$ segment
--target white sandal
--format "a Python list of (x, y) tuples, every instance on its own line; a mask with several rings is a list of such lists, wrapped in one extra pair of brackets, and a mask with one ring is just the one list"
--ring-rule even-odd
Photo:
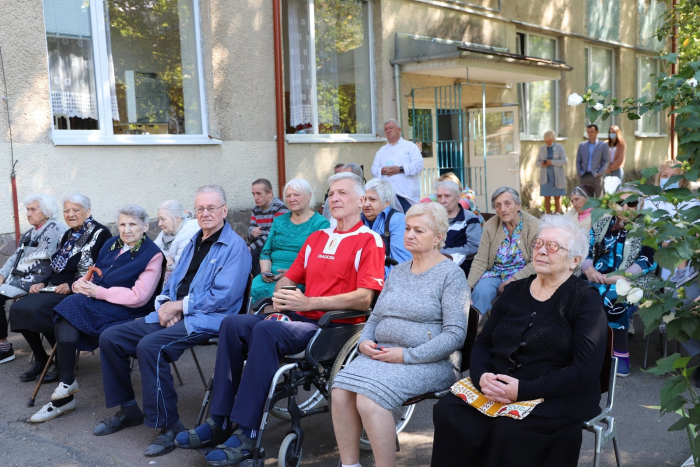
[(55, 407), (51, 401), (35, 414), (31, 417), (29, 421), (33, 423), (39, 423), (47, 421), (58, 417), (63, 414), (71, 411), (76, 408), (76, 403), (75, 399), (64, 405), (60, 407)]
[(78, 392), (79, 388), (77, 380), (73, 380), (75, 381), (70, 385), (60, 382), (57, 387), (54, 391), (50, 399), (51, 401), (55, 401), (63, 399), (68, 397)]

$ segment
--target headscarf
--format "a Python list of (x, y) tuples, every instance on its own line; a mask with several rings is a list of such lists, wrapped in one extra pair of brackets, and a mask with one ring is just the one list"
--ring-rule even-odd
[[(89, 216), (85, 221), (78, 231), (73, 231), (70, 238), (64, 244), (58, 252), (54, 256), (51, 263), (52, 269), (56, 272), (62, 272), (66, 265), (69, 259), (79, 251), (80, 247), (76, 247), (76, 243), (87, 233), (86, 240), (95, 227), (93, 216)], [(86, 242), (82, 241), (80, 246)]]

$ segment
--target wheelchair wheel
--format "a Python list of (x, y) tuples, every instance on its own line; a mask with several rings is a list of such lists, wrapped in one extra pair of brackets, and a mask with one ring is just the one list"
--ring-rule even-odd
[[(320, 406), (324, 401), (324, 397), (316, 388), (312, 386), (310, 391), (306, 391), (300, 386), (296, 399), (298, 405), (301, 410), (309, 410)], [(288, 399), (282, 399), (277, 401), (270, 411), (271, 415), (284, 420), (291, 420), (291, 416), (287, 409)]]
[(328, 386), (330, 393), (335, 377), (338, 373), (341, 370), (358, 355), (357, 347), (361, 333), (361, 330), (357, 330), (359, 331), (351, 337), (340, 350), (331, 370)]
[(288, 433), (281, 444), (278, 456), (278, 467), (299, 467), (302, 455), (302, 449), (300, 448), (298, 457), (293, 456), (298, 441), (296, 433)]
[[(396, 422), (396, 436), (404, 430), (413, 414), (415, 408), (415, 404), (408, 406), (402, 406), (396, 409), (391, 410), (392, 413)], [(368, 451), (372, 449), (369, 439), (364, 429), (360, 438), (360, 449)]]

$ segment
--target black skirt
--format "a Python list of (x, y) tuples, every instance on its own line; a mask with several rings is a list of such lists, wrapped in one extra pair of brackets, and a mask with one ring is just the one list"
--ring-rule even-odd
[(582, 421), (572, 418), (552, 418), (539, 416), (532, 413), (522, 420), (518, 420), (507, 417), (488, 417), (459, 398), (450, 393), (444, 397), (434, 406), (433, 419), (435, 428), (431, 467), (438, 467), (466, 465), (473, 467), (577, 467), (582, 438)]
[(70, 295), (66, 295), (49, 292), (42, 292), (29, 294), (18, 300), (10, 307), (10, 328), (12, 332), (32, 331), (52, 336), (54, 335), (53, 308)]

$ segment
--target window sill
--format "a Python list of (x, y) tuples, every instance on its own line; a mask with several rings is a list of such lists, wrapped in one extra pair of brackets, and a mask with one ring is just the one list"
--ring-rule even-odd
[(665, 138), (669, 136), (667, 134), (657, 133), (647, 133), (635, 132), (635, 137), (640, 138)]
[(56, 134), (60, 132), (53, 132), (51, 138), (55, 146), (97, 146), (101, 145), (108, 146), (165, 145), (218, 145), (223, 144), (221, 140), (206, 136), (200, 135), (90, 135), (80, 135)]
[[(544, 139), (542, 137), (538, 136), (525, 135), (521, 134), (519, 138), (520, 142), (544, 142)], [(558, 137), (554, 140), (557, 141), (566, 141), (569, 139), (566, 137)]]
[(324, 144), (333, 143), (386, 143), (387, 139), (368, 134), (364, 135), (334, 134), (318, 135), (296, 134), (289, 134), (285, 136), (286, 143), (295, 144), (318, 143)]

